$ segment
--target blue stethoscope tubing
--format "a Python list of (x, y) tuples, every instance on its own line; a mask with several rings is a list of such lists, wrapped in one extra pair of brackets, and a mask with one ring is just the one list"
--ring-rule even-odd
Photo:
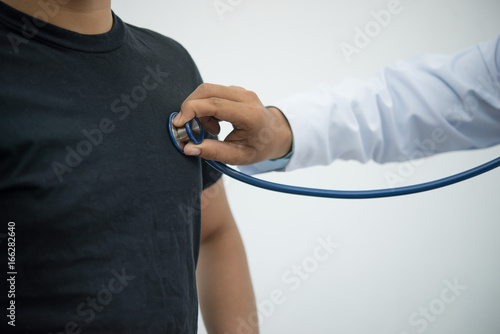
[[(259, 179), (238, 171), (220, 162), (208, 160), (204, 160), (210, 166), (224, 174), (237, 180), (248, 184), (254, 186), (269, 190), (291, 194), (327, 198), (350, 199), (368, 199), (400, 196), (418, 193), (436, 189), (457, 183), (471, 178), (487, 172), (500, 166), (500, 156), (488, 162), (476, 167), (460, 173), (437, 180), (419, 184), (395, 188), (368, 190), (357, 190), (353, 191), (345, 190), (335, 190), (310, 188), (279, 184)], [(185, 125), (186, 131), (191, 141), (199, 144), (203, 137), (203, 130), (198, 119), (194, 118), (200, 128), (200, 138), (196, 138), (193, 134), (189, 122)], [(173, 113), (169, 118), (168, 127), (170, 135), (175, 147), (183, 154), (183, 151), (176, 142), (174, 133), (172, 129), (172, 121), (177, 113)]]
[(245, 183), (262, 188), (275, 191), (292, 194), (316, 197), (346, 199), (369, 199), (399, 196), (413, 194), (427, 191), (443, 187), (463, 181), (486, 172), (500, 166), (500, 157), (491, 161), (466, 171), (447, 177), (437, 180), (425, 183), (402, 187), (384, 189), (352, 191), (334, 190), (301, 187), (279, 184), (255, 178), (246, 174), (237, 171), (220, 162), (205, 160), (205, 162), (217, 170), (233, 178)]

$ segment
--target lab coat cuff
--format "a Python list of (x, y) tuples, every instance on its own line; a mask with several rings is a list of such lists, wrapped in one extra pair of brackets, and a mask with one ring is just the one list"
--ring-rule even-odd
[(238, 169), (244, 173), (251, 175), (256, 174), (269, 172), (274, 171), (284, 171), (292, 156), (294, 152), (294, 145), (292, 141), (292, 147), (288, 154), (281, 158), (268, 160), (255, 164), (247, 166), (238, 166)]

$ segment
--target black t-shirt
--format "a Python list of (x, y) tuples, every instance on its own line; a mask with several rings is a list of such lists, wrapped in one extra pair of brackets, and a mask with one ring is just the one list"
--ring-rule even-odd
[(15, 298), (9, 298), (7, 292), (7, 238), (1, 238), (2, 328), (6, 328), (9, 302), (15, 301), (15, 332), (23, 333), (197, 333), (197, 296), (195, 274), (200, 242), (200, 193), (214, 182), (221, 176), (197, 158), (187, 157), (176, 151), (168, 135), (167, 122), (170, 113), (179, 110), (183, 101), (202, 81), (190, 56), (177, 42), (156, 33), (125, 24), (115, 15), (112, 31), (101, 35), (82, 35), (39, 21), (0, 2), (0, 199), (1, 235), (5, 237), (8, 222), (15, 222)]

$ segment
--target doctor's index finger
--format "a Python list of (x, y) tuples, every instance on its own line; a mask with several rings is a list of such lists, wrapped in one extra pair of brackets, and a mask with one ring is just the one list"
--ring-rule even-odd
[[(195, 117), (203, 117), (210, 116), (236, 124), (241, 122), (245, 122), (244, 115), (234, 115), (249, 109), (254, 102), (257, 106), (260, 101), (255, 93), (238, 86), (226, 86), (214, 84), (208, 84), (206, 83), (199, 86), (182, 104), (179, 117), (174, 120), (174, 125), (181, 126)], [(237, 103), (248, 104), (246, 108), (243, 108)]]
[(240, 95), (246, 91), (248, 91), (245, 88), (237, 86), (226, 86), (217, 84), (207, 83), (202, 83), (188, 96), (187, 100), (192, 99), (199, 99), (217, 96), (217, 97), (224, 98), (230, 100), (239, 101), (244, 96)]
[(182, 106), (179, 115), (174, 120), (174, 125), (178, 126), (182, 126), (189, 121), (195, 116), (199, 118), (206, 117), (213, 117), (218, 120), (227, 121), (231, 123), (237, 128), (245, 129), (253, 126), (252, 115), (258, 115), (259, 106), (260, 105), (233, 101), (217, 97), (212, 97), (208, 98), (185, 101)]

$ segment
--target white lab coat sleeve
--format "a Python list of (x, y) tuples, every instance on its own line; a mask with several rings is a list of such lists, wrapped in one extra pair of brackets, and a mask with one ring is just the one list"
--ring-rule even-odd
[[(370, 80), (347, 79), (335, 86), (321, 85), (311, 90), (285, 99), (274, 104), (286, 115), (292, 128), (295, 152), (285, 167), (286, 171), (317, 165), (327, 165), (337, 159), (365, 162), (371, 160), (382, 163), (420, 158), (446, 151), (485, 148), (500, 143), (500, 38), (482, 43), (453, 55), (423, 55), (400, 62), (394, 67), (387, 67)], [(266, 171), (261, 167), (258, 172)]]

